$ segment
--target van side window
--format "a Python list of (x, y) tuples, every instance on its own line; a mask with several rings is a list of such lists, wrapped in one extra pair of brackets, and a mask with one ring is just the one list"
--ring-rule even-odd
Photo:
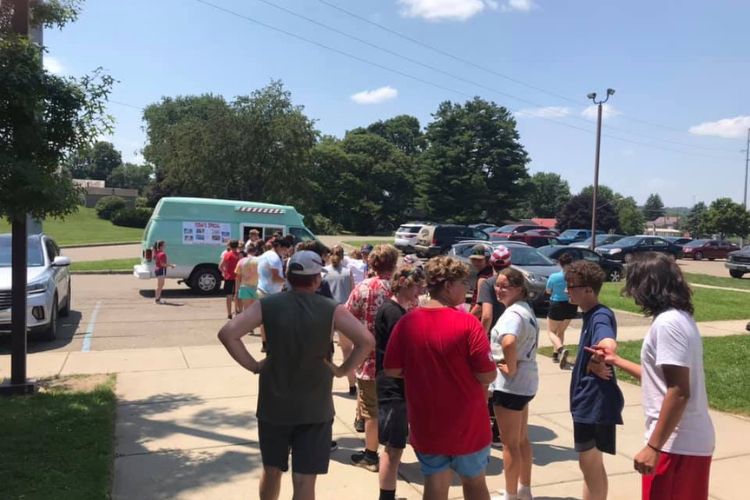
[(273, 236), (274, 233), (277, 232), (281, 233), (283, 236), (284, 232), (284, 228), (282, 227), (277, 227), (265, 226), (267, 227), (263, 227), (263, 240), (266, 241)]
[(308, 230), (304, 228), (294, 227), (289, 227), (289, 233), (295, 237), (295, 241), (299, 242), (304, 241), (310, 241), (316, 239)]

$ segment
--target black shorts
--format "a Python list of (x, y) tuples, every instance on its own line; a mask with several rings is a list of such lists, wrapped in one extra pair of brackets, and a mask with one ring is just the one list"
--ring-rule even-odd
[(230, 295), (234, 295), (236, 281), (234, 280), (225, 280), (224, 285), (224, 290), (226, 295), (228, 296)]
[(292, 454), (292, 472), (302, 474), (326, 474), (328, 470), (330, 455), (332, 432), (332, 422), (312, 424), (290, 425), (281, 425), (259, 420), (258, 425), (259, 446), (263, 465), (278, 468), (285, 472), (289, 469), (288, 461), (290, 449)]
[(493, 405), (500, 406), (506, 409), (517, 411), (522, 411), (535, 396), (534, 395), (528, 396), (522, 395), (518, 395), (500, 391), (493, 391), (492, 400)]
[(157, 277), (162, 276), (166, 276), (166, 274), (167, 268), (157, 268), (155, 271), (155, 276)]
[(577, 313), (578, 305), (571, 304), (567, 301), (557, 302), (550, 302), (548, 313), (548, 318), (557, 321), (570, 320), (575, 318)]
[(408, 422), (407, 418), (406, 401), (378, 401), (378, 435), (379, 443), (397, 449), (405, 449), (408, 435)]
[(602, 452), (614, 455), (616, 452), (616, 424), (589, 424), (574, 422), (574, 445), (577, 452), (584, 452), (596, 448)]

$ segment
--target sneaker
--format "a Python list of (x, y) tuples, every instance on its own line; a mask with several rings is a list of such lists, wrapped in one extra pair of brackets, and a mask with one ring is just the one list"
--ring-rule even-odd
[(353, 465), (364, 468), (372, 472), (378, 472), (379, 468), (379, 459), (377, 458), (373, 459), (367, 456), (366, 452), (364, 450), (362, 451), (351, 455), (351, 460)]
[(558, 364), (559, 364), (559, 351), (554, 351), (552, 355), (552, 359), (553, 363)]
[(232, 315), (230, 313), (227, 317), (227, 319), (231, 320), (232, 319)]
[(496, 449), (501, 450), (503, 450), (503, 444), (500, 438), (501, 437), (493, 437), (492, 443), (491, 446)]
[(349, 389), (349, 396), (355, 396), (357, 395), (357, 391), (356, 386), (350, 386)]
[(338, 445), (337, 441), (331, 441), (330, 453), (331, 452), (333, 452), (337, 450), (338, 449)]
[(559, 361), (559, 365), (561, 369), (565, 369), (567, 366), (567, 360), (569, 355), (569, 351), (567, 349), (563, 348), (560, 352)]
[(354, 423), (354, 427), (357, 433), (364, 433), (365, 431), (365, 424), (363, 419), (355, 419)]

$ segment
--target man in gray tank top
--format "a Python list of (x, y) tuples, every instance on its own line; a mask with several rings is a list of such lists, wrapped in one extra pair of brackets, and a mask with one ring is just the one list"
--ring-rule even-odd
[[(362, 363), (374, 346), (374, 340), (367, 330), (344, 306), (315, 293), (321, 282), (321, 271), (324, 265), (319, 255), (310, 251), (301, 251), (294, 254), (288, 263), (287, 278), (292, 290), (262, 298), (225, 325), (219, 332), (219, 338), (234, 360), (249, 371), (260, 376), (257, 411), (259, 442), (264, 469), (260, 484), (260, 500), (276, 500), (279, 496), (282, 473), (288, 470), (289, 450), (292, 454), (292, 469), (295, 498), (313, 498), (317, 474), (327, 474), (331, 442), (331, 428), (334, 412), (331, 388), (333, 376), (342, 377)], [(267, 357), (259, 361), (249, 354), (241, 338), (262, 324), (266, 330)], [(334, 328), (353, 342), (354, 349), (350, 357), (339, 367), (332, 363), (332, 336)]]

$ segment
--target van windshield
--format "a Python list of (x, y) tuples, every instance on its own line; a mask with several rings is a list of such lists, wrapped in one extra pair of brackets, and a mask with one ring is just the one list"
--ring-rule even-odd
[(306, 228), (292, 227), (288, 229), (290, 234), (295, 237), (295, 241), (300, 242), (315, 240), (315, 238)]

